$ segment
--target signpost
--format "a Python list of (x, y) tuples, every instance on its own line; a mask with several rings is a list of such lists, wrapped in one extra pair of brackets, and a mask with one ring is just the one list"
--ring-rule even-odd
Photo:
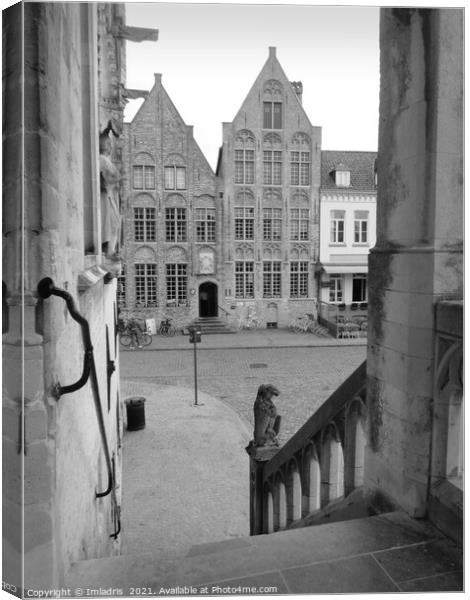
[(204, 404), (198, 404), (197, 381), (197, 343), (201, 343), (201, 330), (196, 327), (192, 326), (189, 329), (189, 342), (193, 343), (194, 355), (194, 375), (195, 397), (195, 401), (194, 406), (201, 406)]

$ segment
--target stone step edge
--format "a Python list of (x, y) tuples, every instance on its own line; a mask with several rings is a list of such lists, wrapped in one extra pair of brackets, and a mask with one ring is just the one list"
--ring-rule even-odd
[[(268, 535), (240, 537), (240, 546), (225, 550), (216, 554), (196, 554), (174, 559), (162, 560), (159, 556), (158, 561), (148, 552), (142, 555), (123, 555), (115, 557), (88, 560), (76, 563), (72, 566), (68, 576), (68, 585), (80, 585), (79, 577), (88, 575), (91, 583), (97, 583), (101, 581), (107, 585), (117, 585), (122, 577), (126, 582), (132, 571), (142, 572), (148, 569), (152, 572), (151, 581), (167, 582), (173, 579), (182, 581), (185, 574), (189, 574), (193, 568), (209, 571), (209, 566), (211, 575), (208, 582), (220, 579), (212, 564), (216, 556), (218, 561), (222, 558), (226, 558), (232, 563), (245, 557), (246, 552), (253, 553), (261, 559), (278, 548), (280, 539), (295, 538), (294, 536), (307, 537), (315, 539), (320, 529), (327, 528), (339, 528), (352, 521), (342, 521), (304, 528), (279, 531)], [(425, 529), (404, 513), (398, 511), (393, 513), (384, 513), (380, 515), (354, 520), (357, 522), (387, 518), (389, 522), (400, 528), (405, 527), (424, 537), (420, 541), (402, 545), (404, 546), (420, 543), (427, 543), (444, 536), (433, 531), (434, 535), (429, 535)], [(246, 575), (252, 575), (260, 572), (255, 559)], [(381, 551), (388, 548), (374, 549), (363, 549), (361, 553)], [(98, 579), (94, 582), (89, 577), (94, 572)], [(207, 577), (199, 580), (196, 584), (206, 583)], [(112, 576), (112, 580), (106, 580), (105, 572)], [(305, 564), (315, 563), (319, 561), (307, 560)], [(348, 555), (340, 555), (336, 558), (340, 560)], [(282, 568), (279, 564), (276, 568)]]

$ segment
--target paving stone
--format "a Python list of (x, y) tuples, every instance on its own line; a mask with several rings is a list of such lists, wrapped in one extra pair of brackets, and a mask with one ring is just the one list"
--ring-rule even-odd
[(403, 548), (394, 549), (383, 552), (376, 553), (375, 557), (378, 561), (394, 580), (400, 582), (421, 577), (425, 577), (461, 569), (462, 565), (461, 560), (461, 551), (458, 547), (447, 540), (440, 540), (432, 542), (425, 543)]
[(388, 521), (389, 514), (340, 522), (341, 535), (338, 537), (338, 523), (331, 523), (313, 527), (288, 530), (284, 532), (269, 535), (255, 536), (251, 538), (253, 544), (262, 552), (268, 547), (270, 551), (278, 547), (284, 553), (282, 565), (300, 565), (308, 556), (308, 563), (312, 563), (359, 554), (363, 554), (375, 552), (388, 548), (413, 544), (429, 540), (429, 534), (425, 529), (416, 531), (412, 519), (401, 513), (401, 519)]
[[(282, 418), (280, 440), (283, 444), (291, 437), (342, 382), (359, 366), (366, 356), (365, 348), (358, 346), (341, 347), (277, 348), (268, 347), (256, 349), (251, 348), (198, 350), (198, 386), (201, 391), (221, 400), (235, 410), (245, 421), (251, 430), (253, 426), (253, 405), (259, 385), (270, 382), (281, 390), (281, 394), (275, 403)], [(165, 352), (121, 353), (121, 376), (125, 379), (136, 379), (162, 385), (175, 385), (192, 390), (194, 385), (193, 353), (177, 350), (170, 350)], [(264, 363), (269, 366), (265, 369), (250, 369), (252, 363)]]
[(313, 594), (324, 593), (372, 593), (395, 592), (400, 590), (374, 560), (372, 556), (359, 556), (341, 560), (317, 564), (306, 567), (301, 567), (283, 570), (282, 573), (291, 593), (309, 593)]
[(248, 429), (234, 411), (216, 399), (202, 393), (200, 397), (201, 407), (195, 407), (192, 391), (188, 389), (135, 382), (123, 382), (122, 389), (123, 398), (138, 395), (146, 398), (145, 409), (146, 427), (138, 431), (125, 431), (124, 442), (122, 486), (123, 491), (122, 510), (122, 553), (129, 554), (151, 551), (157, 557), (175, 558), (185, 555), (196, 542), (207, 543), (249, 534), (248, 458), (244, 449), (250, 439)]
[(399, 587), (404, 592), (435, 592), (439, 591), (444, 592), (452, 592), (463, 591), (463, 571), (455, 571), (451, 573), (446, 573), (424, 578), (414, 579), (404, 582), (400, 582)]

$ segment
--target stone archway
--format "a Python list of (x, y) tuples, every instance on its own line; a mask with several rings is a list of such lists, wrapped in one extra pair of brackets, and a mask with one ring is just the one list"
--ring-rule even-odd
[(199, 287), (199, 317), (204, 318), (218, 316), (218, 288), (216, 283), (208, 281), (203, 283)]

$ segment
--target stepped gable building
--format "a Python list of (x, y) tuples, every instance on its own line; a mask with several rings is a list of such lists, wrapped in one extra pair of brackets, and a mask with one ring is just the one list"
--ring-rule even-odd
[(287, 325), (293, 315), (314, 312), (316, 293), (312, 268), (318, 258), (319, 240), (319, 199), (321, 143), (321, 128), (312, 126), (302, 106), (302, 83), (289, 82), (276, 56), (276, 48), (270, 46), (268, 58), (232, 123), (223, 123), (223, 143), (216, 172), (220, 179), (219, 196), (223, 199), (221, 229), (223, 233), (222, 246), (223, 274), (221, 299), (232, 320), (244, 319), (250, 314), (256, 314), (262, 324)]
[[(192, 127), (186, 125), (162, 85), (160, 75), (155, 75), (155, 85), (131, 123), (124, 124), (123, 160), (127, 174), (124, 190), (124, 270), (119, 280), (118, 301), (123, 318), (133, 315), (143, 320), (154, 319), (156, 323), (170, 315), (181, 328), (198, 318), (219, 318), (226, 324), (235, 325), (254, 315), (262, 326), (287, 326), (294, 317), (317, 312), (318, 298), (333, 305), (327, 310), (335, 312), (339, 303), (367, 302), (366, 288), (367, 254), (375, 239), (375, 153), (321, 151), (321, 128), (312, 126), (302, 106), (302, 82), (289, 82), (276, 56), (276, 49), (271, 47), (266, 62), (233, 121), (223, 124), (223, 142), (214, 174), (194, 139)], [(346, 220), (335, 219), (335, 243), (329, 243), (334, 211), (348, 216)], [(332, 210), (320, 218), (320, 197)], [(344, 173), (337, 170), (343, 163)]]
[[(125, 124), (123, 158), (128, 176), (124, 186), (124, 271), (119, 279), (118, 302), (123, 318), (131, 314), (144, 319), (160, 319), (168, 315), (181, 325), (185, 325), (199, 314), (216, 310), (217, 297), (209, 299), (204, 289), (217, 288), (220, 268), (220, 250), (219, 209), (215, 193), (215, 175), (193, 137), (193, 127), (186, 125), (163, 87), (160, 74), (155, 74), (155, 85), (131, 122)], [(209, 311), (208, 304), (211, 300), (214, 304)]]
[(320, 227), (320, 263), (317, 267), (319, 283), (320, 314), (330, 321), (339, 308), (343, 311), (365, 311), (367, 307), (367, 284), (368, 256), (370, 249), (376, 245), (376, 199), (377, 193), (376, 160), (377, 154), (373, 152), (341, 151), (322, 151), (321, 172)]

